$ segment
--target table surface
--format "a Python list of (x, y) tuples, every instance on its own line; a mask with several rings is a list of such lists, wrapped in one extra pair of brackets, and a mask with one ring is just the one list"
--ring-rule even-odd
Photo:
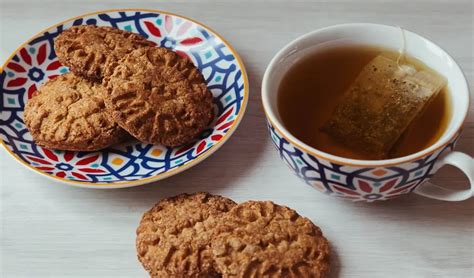
[[(268, 199), (291, 207), (320, 226), (332, 245), (332, 277), (474, 277), (474, 199), (455, 203), (436, 201), (413, 195), (391, 201), (372, 204), (346, 202), (321, 194), (300, 182), (281, 162), (267, 135), (260, 97), (260, 85), (265, 68), (274, 54), (289, 41), (309, 31), (333, 24), (352, 22), (375, 22), (402, 26), (430, 38), (449, 52), (459, 63), (470, 83), (474, 84), (473, 1), (294, 1), (175, 1), (168, 3), (157, 1), (50, 1), (1, 0), (0, 59), (1, 65), (18, 46), (40, 30), (70, 17), (97, 10), (130, 7), (160, 9), (188, 16), (209, 25), (232, 43), (245, 61), (251, 85), (249, 105), (243, 121), (231, 139), (217, 152), (202, 163), (185, 172), (162, 181), (134, 188), (118, 190), (92, 190), (70, 187), (50, 181), (20, 166), (4, 150), (0, 150), (0, 250), (0, 277), (147, 277), (135, 256), (135, 230), (142, 213), (162, 198), (185, 192), (205, 191), (230, 197), (237, 201)], [(467, 186), (467, 180), (455, 168), (442, 168), (434, 179), (436, 183), (459, 188)], [(458, 150), (474, 155), (474, 111), (472, 104), (464, 132), (457, 146)]]

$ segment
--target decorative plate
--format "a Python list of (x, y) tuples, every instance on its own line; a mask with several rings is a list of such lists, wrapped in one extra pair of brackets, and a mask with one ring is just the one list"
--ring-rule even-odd
[[(86, 187), (111, 188), (129, 187), (159, 180), (178, 173), (195, 165), (216, 151), (232, 134), (243, 116), (248, 98), (248, 82), (244, 66), (238, 55), (229, 43), (209, 28), (189, 18), (161, 11), (151, 10), (111, 10), (88, 14), (64, 21), (41, 32), (18, 48), (7, 60), (0, 71), (1, 98), (0, 105), (0, 141), (12, 156), (30, 169), (45, 176), (73, 185)], [(198, 140), (189, 145), (171, 149), (160, 145), (143, 144), (133, 140), (98, 152), (76, 152), (51, 150), (36, 146), (23, 121), (23, 108), (33, 92), (46, 81), (69, 70), (60, 64), (54, 51), (53, 38), (72, 25), (90, 24), (113, 27), (138, 33), (161, 46), (172, 49), (180, 55), (190, 58), (203, 74), (216, 101), (217, 115), (211, 127), (202, 134)]]

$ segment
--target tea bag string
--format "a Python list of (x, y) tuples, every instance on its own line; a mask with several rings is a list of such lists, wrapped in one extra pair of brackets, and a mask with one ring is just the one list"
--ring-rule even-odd
[(398, 26), (397, 27), (399, 28), (401, 36), (401, 41), (402, 43), (400, 48), (399, 49), (399, 55), (396, 61), (397, 65), (400, 70), (404, 70), (402, 66), (401, 67), (401, 62), (404, 57), (406, 49), (406, 42), (404, 30), (402, 27)]

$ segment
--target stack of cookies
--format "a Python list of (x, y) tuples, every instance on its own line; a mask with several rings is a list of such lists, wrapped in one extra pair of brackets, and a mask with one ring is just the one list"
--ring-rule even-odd
[(266, 201), (250, 201), (238, 204), (230, 199), (205, 193), (185, 194), (162, 200), (150, 210), (144, 214), (137, 231), (136, 243), (139, 260), (152, 277), (325, 277), (329, 271), (329, 246), (320, 229), (308, 219), (300, 216), (292, 209)]
[(88, 25), (71, 27), (60, 34), (55, 41), (55, 51), (61, 63), (69, 68), (70, 72), (48, 81), (39, 89), (27, 103), (24, 113), (24, 121), (34, 140), (38, 145), (48, 148), (77, 151), (93, 151), (103, 149), (128, 137), (127, 133), (145, 143), (158, 144), (173, 147), (187, 143), (200, 134), (210, 123), (214, 116), (212, 96), (202, 75), (190, 60), (181, 57), (174, 52), (164, 48), (156, 47), (154, 43), (137, 34), (112, 28)]

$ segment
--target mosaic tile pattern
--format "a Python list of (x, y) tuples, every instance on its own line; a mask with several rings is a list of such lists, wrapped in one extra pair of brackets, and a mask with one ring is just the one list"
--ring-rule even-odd
[[(0, 137), (11, 152), (28, 165), (43, 173), (62, 180), (70, 180), (88, 185), (139, 181), (146, 178), (159, 179), (161, 175), (199, 159), (217, 145), (237, 126), (239, 117), (244, 113), (248, 93), (245, 82), (245, 71), (231, 48), (213, 32), (194, 22), (178, 16), (162, 13), (139, 11), (116, 11), (84, 16), (53, 27), (29, 41), (24, 47), (20, 48), (6, 64), (0, 75), (1, 98), (0, 103)], [(64, 30), (73, 25), (89, 24), (114, 27), (138, 33), (164, 47), (172, 49), (182, 56), (190, 58), (203, 74), (215, 99), (217, 117), (211, 127), (203, 133), (197, 141), (179, 148), (169, 148), (159, 145), (142, 144), (135, 141), (126, 143), (98, 152), (73, 152), (49, 150), (36, 146), (23, 122), (23, 108), (33, 92), (46, 81), (69, 71), (59, 63), (53, 48), (54, 38)]]
[(452, 150), (459, 135), (455, 136), (450, 143), (431, 154), (420, 159), (395, 166), (391, 166), (374, 168), (351, 166), (345, 166), (331, 162), (325, 159), (311, 155), (292, 144), (276, 129), (268, 121), (268, 127), (272, 140), (285, 164), (301, 179), (307, 184), (324, 193), (334, 196), (355, 201), (364, 201), (387, 200), (412, 191), (420, 184), (427, 180), (436, 172), (437, 168), (436, 162), (440, 156)]

